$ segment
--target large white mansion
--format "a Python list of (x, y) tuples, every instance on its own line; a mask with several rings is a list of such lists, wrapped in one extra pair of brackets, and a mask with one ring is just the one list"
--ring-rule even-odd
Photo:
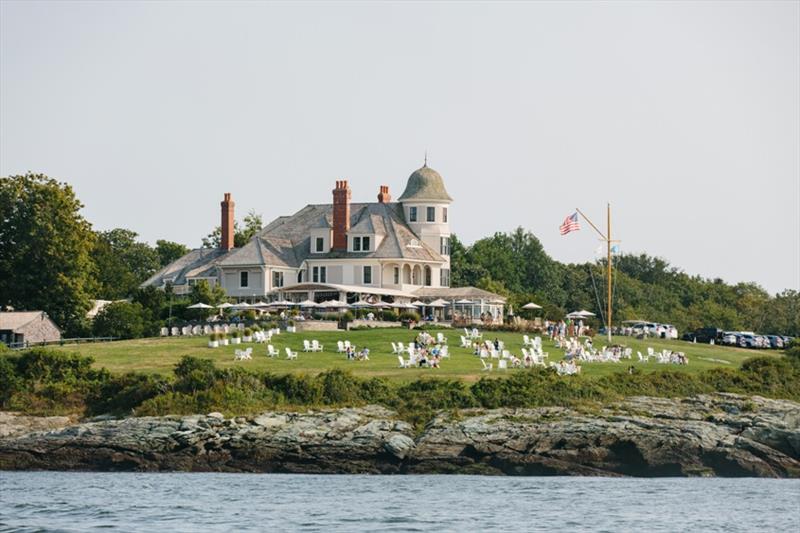
[(300, 301), (308, 298), (318, 302), (333, 299), (354, 301), (358, 299), (400, 301), (443, 299), (453, 303), (460, 301), (459, 310), (476, 317), (482, 314), (498, 317), (502, 314), (503, 297), (471, 287), (450, 288), (450, 221), (448, 212), (452, 199), (447, 192), (442, 177), (426, 165), (410, 174), (404, 191), (396, 202), (392, 202), (388, 186), (380, 186), (377, 202), (351, 203), (351, 190), (345, 180), (336, 182), (331, 204), (308, 205), (292, 215), (279, 217), (270, 223), (242, 248), (234, 248), (234, 202), (228, 192), (221, 204), (222, 218), (220, 247), (216, 249), (195, 249), (155, 274), (142, 285), (164, 288), (169, 282), (177, 293), (185, 293), (200, 279), (219, 285), (234, 299), (248, 302), (282, 299)]

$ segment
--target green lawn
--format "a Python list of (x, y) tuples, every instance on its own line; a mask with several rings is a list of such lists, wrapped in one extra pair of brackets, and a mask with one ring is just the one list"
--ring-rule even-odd
[[(474, 381), (484, 374), (480, 360), (468, 350), (459, 348), (459, 330), (442, 330), (449, 339), (451, 358), (443, 361), (440, 369), (400, 369), (396, 355), (391, 354), (390, 342), (411, 342), (417, 332), (399, 329), (290, 333), (283, 333), (273, 337), (272, 343), (281, 353), (279, 358), (271, 359), (266, 356), (266, 344), (252, 344), (207, 348), (207, 336), (159, 338), (63, 346), (56, 349), (89, 355), (95, 358), (97, 367), (104, 367), (115, 373), (134, 371), (168, 374), (181, 357), (187, 355), (211, 359), (220, 367), (239, 366), (278, 373), (297, 372), (315, 373), (334, 368), (348, 369), (361, 376), (382, 376), (393, 379), (409, 380), (424, 376), (434, 376)], [(745, 359), (758, 355), (780, 356), (779, 352), (764, 350), (754, 350), (653, 339), (641, 341), (628, 337), (615, 337), (614, 341), (631, 347), (634, 351), (633, 360), (619, 363), (583, 363), (581, 373), (597, 376), (626, 371), (630, 365), (645, 371), (667, 369), (691, 373), (714, 367), (738, 367)], [(645, 354), (648, 345), (657, 350), (668, 349), (685, 352), (689, 359), (689, 366), (638, 363), (636, 355), (637, 349)], [(369, 347), (371, 360), (362, 362), (347, 361), (343, 355), (335, 353), (337, 340), (349, 340), (358, 348)], [(521, 356), (522, 334), (485, 332), (485, 338), (502, 340), (513, 354)], [(324, 345), (325, 351), (321, 353), (302, 353), (303, 339), (317, 339)], [(234, 349), (253, 346), (254, 360), (234, 362)], [(563, 350), (556, 349), (549, 340), (544, 340), (544, 351), (549, 352), (549, 361), (559, 361), (563, 356)], [(298, 360), (289, 361), (285, 358), (284, 346), (299, 352)], [(509, 369), (502, 371), (493, 370), (492, 375), (501, 375), (519, 370)], [(598, 348), (606, 343), (606, 338), (596, 337), (595, 344)]]

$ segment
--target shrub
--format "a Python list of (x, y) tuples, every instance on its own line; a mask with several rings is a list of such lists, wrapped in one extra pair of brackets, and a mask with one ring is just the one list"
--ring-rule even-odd
[(241, 331), (237, 328), (238, 329), (233, 329), (229, 334), (230, 337), (235, 339), (241, 337)]
[(420, 322), (420, 316), (418, 312), (412, 311), (404, 311), (399, 315), (399, 320), (403, 322)]
[(175, 367), (174, 374), (177, 379), (174, 387), (179, 391), (186, 392), (193, 392), (199, 390), (211, 388), (216, 378), (216, 370), (212, 359), (202, 359), (190, 356), (184, 356)]
[(252, 336), (253, 332), (254, 331), (250, 328), (245, 328), (244, 332), (244, 336), (248, 337)]
[(353, 404), (362, 403), (363, 399), (361, 395), (362, 391), (360, 380), (354, 377), (351, 373), (338, 369), (334, 369), (320, 374), (317, 378), (321, 381), (322, 391), (322, 401), (327, 404)]

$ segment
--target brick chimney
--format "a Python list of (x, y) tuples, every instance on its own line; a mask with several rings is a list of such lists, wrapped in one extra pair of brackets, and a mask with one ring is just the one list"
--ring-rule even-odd
[(221, 225), (220, 248), (224, 250), (231, 250), (234, 246), (234, 208), (235, 204), (231, 197), (231, 193), (224, 193), (224, 199), (221, 203)]
[(378, 198), (379, 203), (389, 203), (391, 200), (391, 196), (389, 193), (389, 187), (385, 185), (381, 185), (379, 193), (377, 198)]
[(338, 180), (333, 191), (333, 239), (332, 250), (347, 250), (347, 233), (350, 228), (350, 207), (351, 191), (346, 180)]

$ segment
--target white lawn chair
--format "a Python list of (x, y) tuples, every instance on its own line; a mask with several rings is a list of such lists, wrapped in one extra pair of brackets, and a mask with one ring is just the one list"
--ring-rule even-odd
[(343, 353), (346, 351), (344, 342), (340, 340), (341, 341), (337, 341), (337, 353)]
[(402, 356), (398, 355), (398, 359), (400, 367), (401, 368), (409, 368), (409, 366)]
[(179, 328), (176, 327), (172, 327), (170, 331), (170, 335), (173, 336), (178, 336), (180, 335), (180, 331)]
[(498, 361), (498, 369), (501, 370), (507, 370), (508, 366), (507, 365), (508, 361), (504, 359), (500, 359), (502, 360)]
[(344, 347), (347, 348), (354, 348), (351, 344), (349, 340), (345, 340), (344, 343)]
[(450, 358), (449, 349), (450, 348), (446, 345), (442, 347), (440, 351), (440, 356), (443, 358)]
[(285, 352), (288, 360), (298, 359), (297, 358), (299, 353), (291, 351), (290, 347), (285, 347)]
[(169, 334), (169, 329), (165, 327), (162, 327), (160, 331), (160, 335), (163, 336), (168, 336)]
[(464, 336), (460, 336), (461, 345), (459, 345), (463, 348), (470, 348), (471, 344), (468, 338)]
[(471, 337), (475, 339), (479, 339), (483, 337), (483, 335), (475, 328), (473, 328), (471, 333)]
[(323, 345), (320, 344), (318, 340), (312, 340), (311, 345), (312, 343), (312, 351), (317, 352), (322, 352), (323, 350)]
[(438, 332), (437, 335), (437, 342), (440, 344), (446, 344), (447, 342), (447, 338), (440, 332)]
[(303, 340), (303, 350), (304, 352), (308, 352), (312, 351), (312, 347), (310, 341), (308, 340)]
[(488, 363), (488, 365), (482, 358), (481, 361), (483, 366), (483, 370), (486, 371), (491, 371), (493, 367), (493, 365), (492, 363)]
[(279, 356), (279, 352), (278, 351), (273, 345), (269, 344), (267, 346), (267, 356), (273, 358)]

